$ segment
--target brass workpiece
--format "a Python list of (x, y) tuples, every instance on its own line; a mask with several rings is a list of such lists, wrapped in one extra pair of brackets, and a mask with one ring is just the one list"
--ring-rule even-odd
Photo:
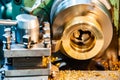
[[(52, 33), (52, 36), (53, 34), (52, 40), (56, 40), (56, 42), (55, 51), (60, 50), (61, 50), (61, 52), (70, 57), (79, 60), (84, 60), (93, 58), (97, 56), (99, 58), (109, 45), (112, 39), (113, 35), (113, 30), (110, 13), (109, 12), (107, 8), (100, 2), (96, 0), (90, 1), (71, 1), (67, 0), (65, 1), (55, 1), (55, 3), (53, 5), (51, 12)], [(75, 3), (72, 3), (73, 2)]]

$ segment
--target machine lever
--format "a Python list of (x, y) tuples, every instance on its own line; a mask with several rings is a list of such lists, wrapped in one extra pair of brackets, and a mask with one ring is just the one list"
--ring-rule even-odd
[(0, 19), (0, 25), (9, 26), (13, 26), (17, 25), (17, 21), (15, 20), (4, 20)]

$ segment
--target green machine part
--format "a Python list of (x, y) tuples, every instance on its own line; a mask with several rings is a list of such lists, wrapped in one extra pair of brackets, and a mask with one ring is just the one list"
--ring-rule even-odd
[[(12, 8), (13, 6), (12, 13), (12, 19), (15, 19), (17, 15), (24, 13), (25, 13), (24, 9), (21, 8), (23, 7), (27, 7), (32, 8), (32, 7), (34, 4), (36, 0), (12, 0)], [(54, 0), (40, 0), (41, 2), (41, 3), (37, 8), (32, 11), (33, 12), (29, 14), (34, 14), (32, 15), (38, 16), (43, 18), (43, 16), (46, 21), (49, 17), (50, 12), (51, 8), (52, 5)]]
[[(36, 15), (40, 14), (39, 13), (42, 9), (46, 11), (48, 14), (49, 16), (51, 9), (51, 7), (54, 1), (55, 0), (44, 0), (38, 8), (34, 10), (33, 14)], [(42, 13), (42, 12), (41, 11), (41, 13)]]
[(34, 10), (32, 14), (36, 16), (39, 16), (40, 17), (40, 21), (43, 21), (41, 20), (46, 21), (50, 21), (50, 14), (52, 5), (54, 1), (55, 0), (43, 0), (43, 1), (39, 6), (39, 7)]
[(118, 31), (120, 24), (119, 20), (120, 14), (120, 0), (110, 0), (111, 6), (112, 4), (112, 8), (113, 12), (112, 10), (113, 14), (112, 12), (113, 16), (114, 24)]
[(25, 6), (31, 7), (35, 1), (36, 0), (29, 0), (29, 2), (29, 6), (27, 2), (26, 4), (24, 3), (28, 1), (28, 0), (12, 0), (12, 19), (16, 19), (16, 16), (24, 12), (22, 8), (20, 7)]

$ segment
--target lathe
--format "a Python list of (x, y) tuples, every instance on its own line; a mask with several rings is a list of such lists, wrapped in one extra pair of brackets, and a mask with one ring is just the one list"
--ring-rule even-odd
[[(7, 2), (1, 0), (1, 9), (0, 13), (1, 19), (0, 18), (1, 38), (1, 67), (0, 71), (1, 80), (89, 80), (100, 80), (102, 77), (102, 80), (120, 80), (120, 47), (119, 18), (120, 11), (119, 10), (119, 1), (107, 0), (28, 0), (11, 0)], [(7, 8), (6, 4), (13, 4)], [(7, 10), (12, 12), (12, 13), (7, 14)], [(12, 10), (8, 10), (11, 6)], [(6, 10), (6, 16), (5, 12)]]

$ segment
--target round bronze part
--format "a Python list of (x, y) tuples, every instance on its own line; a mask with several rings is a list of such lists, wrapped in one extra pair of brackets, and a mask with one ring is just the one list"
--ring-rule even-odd
[[(104, 42), (104, 37), (103, 33), (101, 29), (101, 27), (94, 19), (87, 17), (76, 17), (71, 21), (69, 22), (63, 33), (62, 39), (60, 40), (62, 40), (62, 44), (63, 48), (67, 55), (75, 59), (80, 59), (84, 60), (85, 59), (89, 59), (97, 55), (101, 50), (103, 46)], [(79, 30), (79, 34), (77, 33), (79, 36), (79, 38), (77, 35), (76, 39), (74, 35), (77, 29), (78, 32)], [(86, 35), (88, 36), (85, 36)]]
[(112, 39), (113, 31), (112, 27), (111, 18), (109, 12), (105, 6), (101, 3), (99, 1), (93, 2), (90, 0), (69, 0), (56, 0), (52, 8), (51, 16), (52, 30), (53, 34), (53, 38), (51, 39), (58, 41), (59, 44), (57, 45), (56, 43), (56, 50), (61, 50), (62, 52), (70, 57), (75, 58), (73, 59), (84, 60), (89, 59), (97, 56), (98, 57), (102, 55), (102, 54), (106, 49), (109, 45)]

